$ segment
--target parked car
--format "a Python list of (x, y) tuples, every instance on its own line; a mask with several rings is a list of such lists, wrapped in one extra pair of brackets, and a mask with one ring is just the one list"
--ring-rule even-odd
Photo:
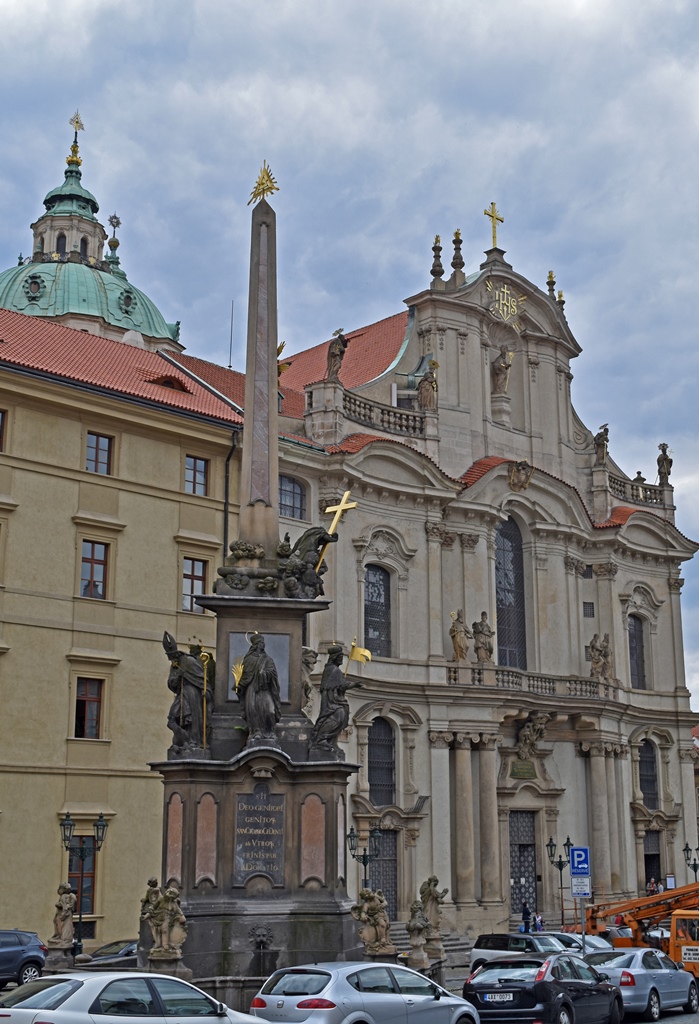
[(621, 988), (625, 1011), (642, 1013), (647, 1021), (657, 1021), (664, 1010), (681, 1006), (686, 1012), (696, 1013), (699, 1008), (699, 997), (695, 978), (661, 951), (647, 947), (633, 947), (594, 952), (585, 956), (586, 962), (609, 975), (610, 979)]
[(0, 988), (4, 988), (7, 983), (13, 981), (21, 984), (39, 977), (45, 964), (46, 956), (48, 949), (41, 941), (36, 933), (14, 929), (9, 930), (0, 930)]
[[(576, 932), (554, 931), (549, 929), (536, 934), (543, 934), (552, 936), (559, 940), (565, 948), (581, 953), (583, 947), (581, 934)], [(599, 951), (613, 948), (612, 943), (598, 935), (585, 934), (585, 952)]]
[(105, 967), (112, 966), (120, 968), (129, 967), (135, 967), (137, 963), (137, 955), (138, 939), (132, 940), (123, 940), (111, 942), (100, 947), (92, 954), (91, 964)]
[(470, 968), (472, 972), (486, 962), (494, 958), (499, 958), (508, 953), (520, 953), (551, 952), (562, 951), (565, 947), (557, 938), (538, 932), (530, 933), (492, 933), (482, 934), (478, 936), (470, 954)]
[(501, 957), (485, 963), (464, 984), (463, 995), (477, 1008), (482, 1023), (503, 1024), (516, 1021), (522, 1024), (574, 1024), (618, 1024), (623, 1015), (623, 1002), (619, 989), (580, 957), (568, 951), (559, 953)]
[(250, 1009), (255, 1016), (271, 1022), (301, 1022), (309, 1019), (315, 1024), (400, 1024), (408, 1018), (412, 1024), (479, 1024), (478, 1014), (471, 1003), (452, 994), (423, 975), (406, 967), (362, 962), (331, 962), (281, 969), (272, 974), (252, 1001)]
[(253, 1017), (230, 1009), (189, 983), (170, 977), (138, 972), (107, 972), (90, 973), (78, 971), (38, 978), (7, 993), (0, 1000), (0, 1014), (3, 1024), (26, 1024), (37, 1019), (31, 1010), (42, 1010), (38, 1018), (42, 1021), (50, 1017), (52, 1024), (94, 1024), (94, 1020), (127, 1018), (130, 1024), (147, 1024), (177, 1018), (180, 1024), (203, 1017), (215, 1018), (237, 1024), (258, 1024)]

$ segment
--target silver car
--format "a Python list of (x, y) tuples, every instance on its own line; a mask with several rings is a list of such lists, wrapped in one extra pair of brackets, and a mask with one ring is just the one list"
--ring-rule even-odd
[(642, 1013), (646, 1021), (657, 1021), (664, 1010), (680, 1007), (688, 1013), (696, 1013), (699, 1008), (699, 997), (694, 976), (679, 966), (661, 951), (646, 947), (620, 948), (587, 954), (584, 959), (599, 971), (604, 972), (621, 991), (625, 1011)]
[(6, 993), (0, 993), (0, 1016), (3, 1024), (36, 1024), (49, 1021), (53, 1024), (94, 1024), (97, 1020), (110, 1024), (116, 1021), (123, 1021), (129, 1024), (165, 1024), (174, 1020), (179, 1024), (200, 1024), (204, 1017), (234, 1024), (256, 1024), (250, 1015), (232, 1010), (194, 986), (179, 979), (156, 974), (133, 972), (108, 972), (92, 973), (71, 971), (64, 974), (41, 977)]
[(251, 1013), (269, 1022), (302, 1022), (311, 1017), (312, 1024), (407, 1024), (479, 1024), (478, 1014), (474, 1007), (461, 997), (453, 995), (421, 974), (406, 967), (362, 962), (329, 962), (277, 970), (265, 983), (250, 1005)]

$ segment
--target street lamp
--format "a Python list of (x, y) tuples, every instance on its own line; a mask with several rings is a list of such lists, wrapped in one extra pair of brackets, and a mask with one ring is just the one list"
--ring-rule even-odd
[(358, 852), (359, 836), (355, 831), (354, 826), (351, 826), (350, 830), (346, 837), (351, 855), (355, 860), (362, 864), (364, 869), (363, 888), (368, 888), (367, 867), (370, 862), (377, 859), (380, 856), (382, 835), (380, 827), (376, 826), (369, 832), (369, 845), (362, 847), (361, 853)]
[(74, 945), (74, 955), (79, 955), (83, 953), (82, 932), (84, 866), (87, 857), (100, 851), (106, 838), (108, 823), (100, 812), (98, 819), (93, 824), (93, 833), (94, 839), (92, 848), (81, 844), (73, 847), (72, 842), (75, 829), (75, 824), (68, 811), (65, 817), (60, 823), (61, 836), (64, 847), (70, 854), (80, 858), (80, 874), (78, 912), (78, 927), (77, 940)]
[(699, 847), (696, 849), (694, 858), (692, 860), (692, 851), (688, 843), (686, 843), (683, 852), (687, 867), (693, 870), (695, 883), (697, 882), (697, 874), (699, 870), (699, 860), (696, 858), (699, 857)]
[(548, 856), (551, 864), (559, 870), (559, 881), (561, 912), (561, 926), (565, 925), (564, 910), (563, 885), (563, 870), (570, 862), (570, 850), (573, 844), (568, 836), (563, 846), (565, 853), (565, 858), (559, 854), (556, 860), (556, 852), (557, 846), (551, 836), (546, 846)]

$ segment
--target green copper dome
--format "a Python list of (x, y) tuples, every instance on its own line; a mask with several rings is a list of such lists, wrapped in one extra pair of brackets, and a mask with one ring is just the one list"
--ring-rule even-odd
[[(0, 307), (25, 314), (48, 318), (60, 316), (74, 327), (71, 317), (75, 315), (104, 322), (124, 332), (135, 331), (145, 338), (168, 340), (179, 350), (179, 325), (168, 324), (152, 301), (141, 291), (130, 284), (116, 254), (119, 243), (115, 231), (121, 222), (115, 213), (109, 219), (115, 233), (110, 239), (96, 216), (99, 206), (94, 196), (82, 186), (77, 130), (83, 130), (78, 112), (70, 122), (76, 130), (62, 185), (50, 191), (44, 199), (45, 211), (32, 226), (34, 236), (33, 257), (0, 274)], [(104, 242), (109, 246), (109, 255), (104, 256)]]
[(148, 337), (178, 340), (178, 326), (167, 324), (156, 306), (143, 292), (131, 285), (122, 270), (108, 271), (102, 269), (102, 265), (79, 262), (49, 256), (48, 260), (23, 264), (0, 273), (0, 307), (26, 314), (44, 317), (56, 317), (72, 313), (101, 319), (125, 330), (135, 330)]

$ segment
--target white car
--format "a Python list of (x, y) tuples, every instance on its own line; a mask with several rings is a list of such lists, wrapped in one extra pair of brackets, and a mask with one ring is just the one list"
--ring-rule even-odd
[(118, 1024), (166, 1024), (176, 1018), (177, 1024), (201, 1024), (202, 1018), (207, 1017), (239, 1024), (260, 1024), (254, 1017), (230, 1009), (189, 983), (164, 975), (134, 972), (71, 972), (64, 974), (42, 977), (3, 994), (0, 1000), (0, 1024)]

